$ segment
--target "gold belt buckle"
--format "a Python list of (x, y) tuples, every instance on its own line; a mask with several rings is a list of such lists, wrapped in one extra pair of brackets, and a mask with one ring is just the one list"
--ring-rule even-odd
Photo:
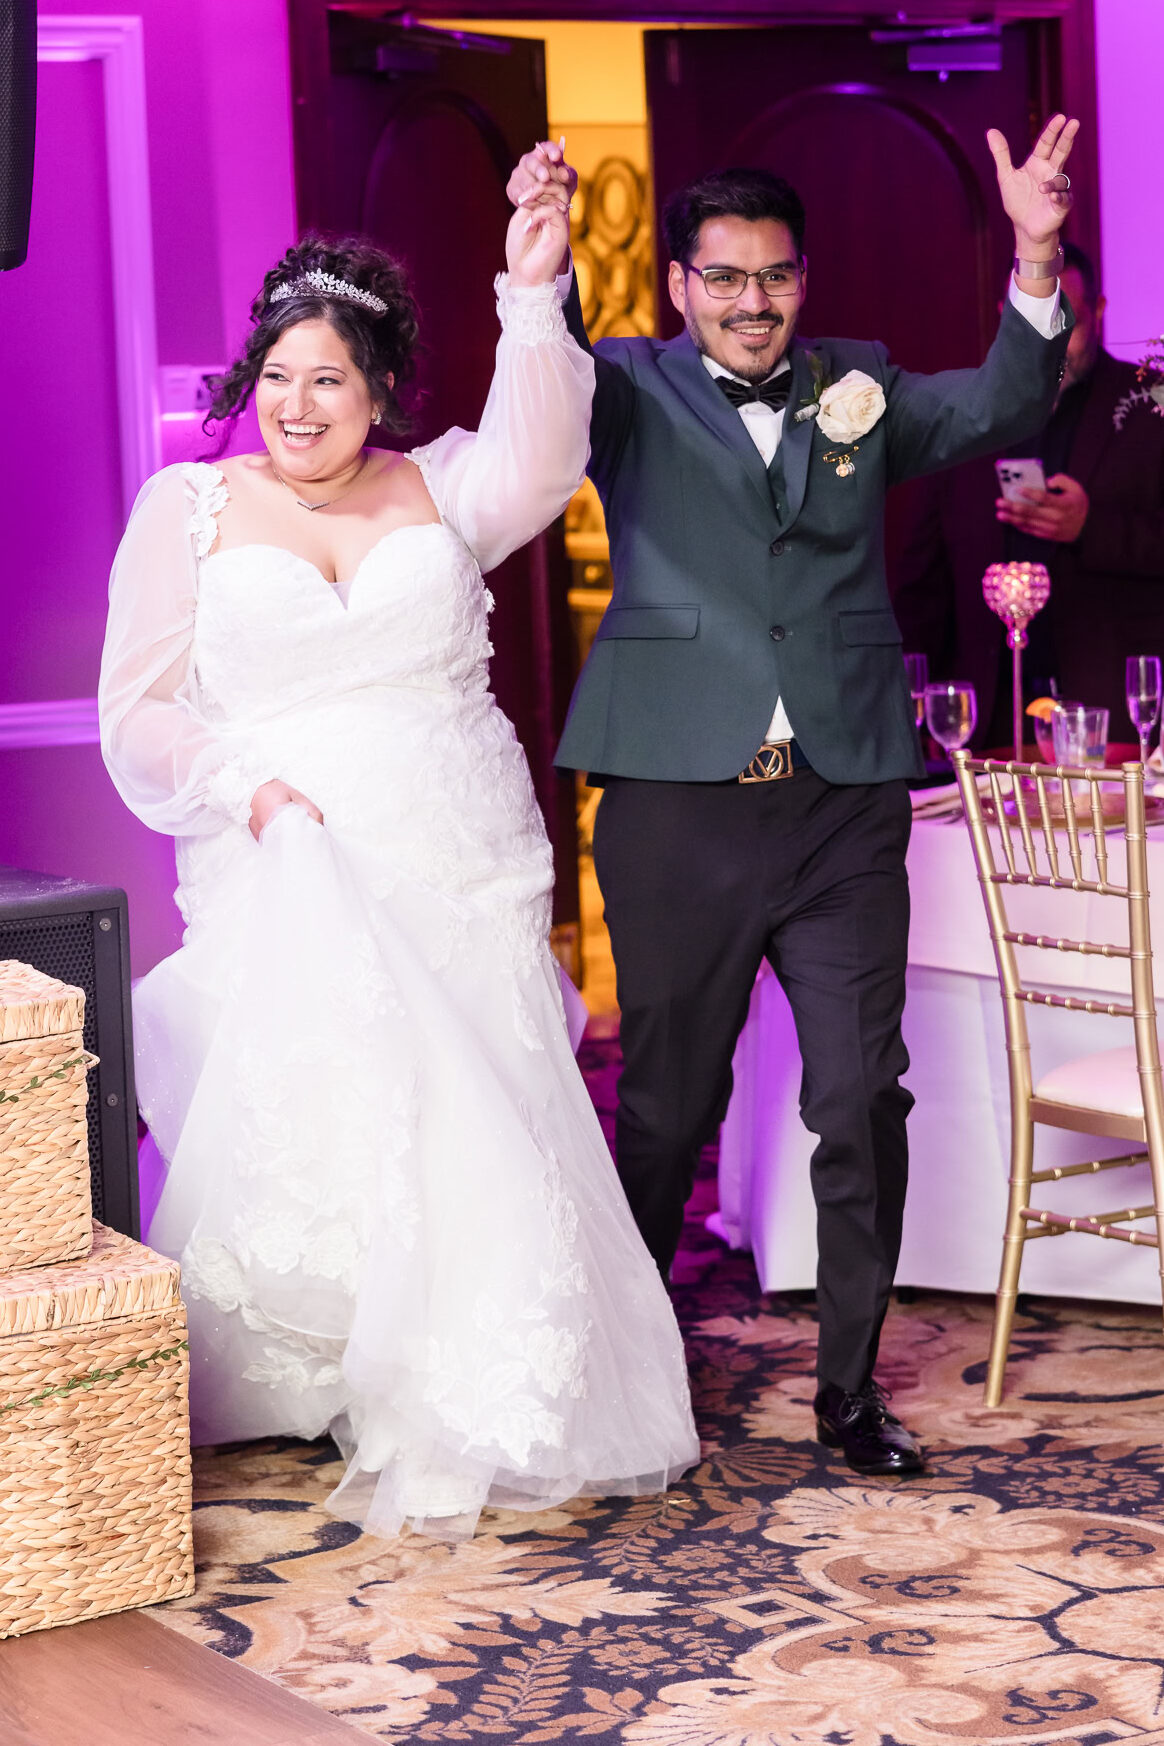
[(746, 784), (765, 782), (790, 778), (793, 774), (791, 741), (778, 742), (764, 742), (745, 770), (738, 775), (738, 782)]

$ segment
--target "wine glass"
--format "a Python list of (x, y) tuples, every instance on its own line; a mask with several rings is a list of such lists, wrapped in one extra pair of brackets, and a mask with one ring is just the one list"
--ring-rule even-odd
[(1126, 660), (1126, 693), (1128, 712), (1139, 738), (1142, 763), (1146, 765), (1149, 757), (1148, 746), (1150, 734), (1160, 715), (1162, 694), (1161, 683), (1161, 662), (1159, 656), (1129, 656)]
[(977, 720), (976, 694), (973, 685), (963, 681), (948, 681), (928, 684), (924, 694), (924, 714), (931, 736), (948, 752), (964, 746), (973, 734)]
[(925, 694), (928, 682), (928, 660), (925, 654), (905, 653), (904, 661), (911, 697), (914, 703), (916, 724), (920, 731), (924, 715)]

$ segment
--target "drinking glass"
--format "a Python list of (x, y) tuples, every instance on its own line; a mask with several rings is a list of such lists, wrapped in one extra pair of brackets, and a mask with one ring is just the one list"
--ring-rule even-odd
[(932, 736), (947, 752), (964, 746), (972, 735), (977, 721), (976, 694), (973, 685), (959, 680), (927, 684), (924, 694), (924, 710), (926, 723)]
[(928, 680), (928, 660), (925, 654), (912, 654), (908, 653), (903, 656), (911, 695), (914, 703), (916, 724), (920, 730), (924, 716), (925, 696)]
[(1055, 762), (1053, 736), (1053, 717), (1045, 720), (1037, 716), (1032, 719), (1038, 762), (1049, 765)]
[(1129, 656), (1126, 660), (1126, 692), (1128, 712), (1139, 738), (1142, 763), (1146, 764), (1148, 759), (1148, 746), (1151, 730), (1159, 718), (1161, 707), (1161, 662), (1158, 656)]
[(1109, 713), (1106, 708), (1090, 707), (1079, 703), (1059, 702), (1051, 719), (1055, 762), (1066, 766), (1102, 768), (1105, 760), (1108, 735)]

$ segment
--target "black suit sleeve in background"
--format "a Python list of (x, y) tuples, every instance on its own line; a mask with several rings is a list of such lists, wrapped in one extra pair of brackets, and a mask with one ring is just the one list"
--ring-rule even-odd
[(907, 536), (890, 579), (892, 604), (903, 639), (903, 652), (926, 654), (933, 675), (944, 674), (953, 655), (955, 612), (955, 580), (944, 523), (942, 480), (929, 478), (913, 487)]
[(1093, 500), (1083, 532), (1073, 548), (1079, 570), (1105, 577), (1116, 575), (1135, 576), (1156, 580), (1164, 587), (1164, 456), (1162, 452), (1155, 505), (1141, 507)]

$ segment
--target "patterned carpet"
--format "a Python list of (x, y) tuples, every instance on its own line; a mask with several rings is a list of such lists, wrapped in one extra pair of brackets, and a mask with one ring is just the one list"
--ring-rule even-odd
[[(980, 1406), (990, 1305), (931, 1294), (890, 1312), (880, 1370), (904, 1419), (925, 1434), (932, 1467), (921, 1482), (861, 1481), (812, 1438), (812, 1304), (759, 1294), (749, 1259), (730, 1255), (701, 1228), (715, 1190), (710, 1172), (701, 1182), (676, 1285), (705, 1454), (701, 1466), (667, 1497), (633, 1502), (582, 1501), (535, 1517), (489, 1512), (476, 1539), (452, 1548), (408, 1536), (391, 1543), (365, 1537), (321, 1509), (340, 1469), (329, 1445), (276, 1442), (200, 1455), (197, 1464), (197, 1594), (153, 1611), (161, 1621), (277, 1680), (381, 1741), (598, 1742), (600, 1746), (1015, 1746), (1047, 1741), (1063, 1746), (1164, 1745), (1164, 1346), (1152, 1311), (1036, 1302), (1019, 1322), (1004, 1409)], [(584, 1063), (604, 1119), (613, 1100), (613, 1044), (586, 1044)]]

